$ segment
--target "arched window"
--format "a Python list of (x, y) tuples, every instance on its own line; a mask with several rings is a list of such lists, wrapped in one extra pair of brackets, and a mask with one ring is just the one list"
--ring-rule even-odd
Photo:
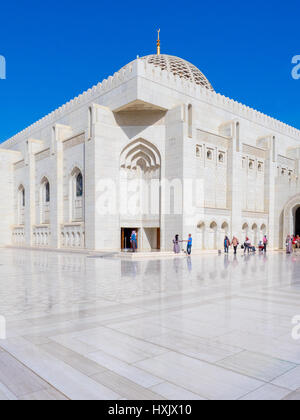
[(210, 224), (209, 241), (209, 249), (217, 249), (217, 242), (218, 244), (217, 235), (217, 231), (218, 227), (216, 222), (214, 221)]
[(264, 224), (262, 224), (260, 229), (261, 233), (262, 236), (266, 235), (267, 229), (266, 230), (266, 225)]
[(201, 230), (205, 229), (205, 223), (201, 221), (201, 223), (200, 221), (197, 225), (197, 229), (199, 230)]
[(76, 197), (82, 197), (83, 193), (83, 178), (81, 172), (79, 172), (76, 178)]
[(224, 222), (221, 227), (221, 228), (223, 231), (223, 233), (227, 235), (228, 234), (229, 226), (227, 222)]
[(249, 225), (246, 223), (244, 223), (242, 227), (243, 234), (245, 237), (248, 236), (249, 229)]
[(236, 124), (236, 151), (239, 152), (240, 150), (240, 125), (238, 121)]
[(192, 137), (192, 132), (193, 116), (193, 111), (192, 106), (190, 103), (188, 106), (188, 135), (191, 139)]
[(213, 158), (213, 154), (211, 150), (208, 150), (207, 153), (207, 158), (208, 160), (212, 160)]
[(25, 190), (23, 187), (22, 194), (22, 207), (25, 207)]
[(83, 177), (82, 173), (78, 167), (75, 167), (71, 173), (70, 180), (69, 199), (70, 217), (70, 221), (83, 221), (83, 206), (84, 208), (83, 197), (84, 193), (83, 188)]
[(258, 227), (256, 223), (255, 222), (252, 226), (252, 240), (254, 245), (256, 246), (258, 243)]
[(49, 180), (45, 177), (44, 177), (41, 182), (40, 197), (40, 220), (41, 224), (49, 224), (50, 222), (50, 185)]
[(46, 181), (45, 184), (44, 189), (45, 187), (45, 202), (48, 203), (50, 202), (50, 185), (48, 181)]
[(18, 190), (18, 222), (16, 222), (20, 225), (24, 225), (25, 217), (24, 218), (25, 208), (25, 188), (21, 185)]

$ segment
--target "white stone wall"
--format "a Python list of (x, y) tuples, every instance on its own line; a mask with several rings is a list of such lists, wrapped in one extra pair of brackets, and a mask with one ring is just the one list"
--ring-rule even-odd
[[(4, 245), (12, 243), (12, 237), (13, 227), (15, 222), (14, 209), (14, 176), (13, 167), (14, 163), (18, 161), (21, 157), (19, 153), (11, 151), (0, 149), (0, 189), (2, 196), (0, 203), (0, 245)], [(23, 240), (19, 237), (20, 241)], [(23, 232), (17, 232), (21, 234)]]

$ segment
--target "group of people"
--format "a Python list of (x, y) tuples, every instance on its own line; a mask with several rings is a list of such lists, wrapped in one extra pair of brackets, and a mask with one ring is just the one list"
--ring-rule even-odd
[[(181, 243), (186, 243), (186, 254), (191, 256), (193, 241), (192, 236), (190, 233), (187, 240), (180, 240), (177, 234), (173, 240), (173, 250), (175, 254), (179, 254), (181, 251)], [(234, 236), (231, 242), (228, 236), (225, 236), (224, 241), (224, 250), (225, 254), (229, 254), (229, 247), (233, 246), (234, 253), (236, 256), (239, 243), (238, 237)], [(293, 238), (288, 235), (286, 243), (287, 249), (287, 253), (291, 253), (293, 249), (300, 248), (300, 237), (298, 236)], [(244, 253), (248, 252), (248, 253), (256, 251), (256, 248), (252, 244), (249, 238), (247, 236), (241, 249), (244, 249)], [(137, 248), (137, 234), (135, 230), (133, 230), (130, 239), (131, 247), (133, 252), (136, 252)], [(259, 242), (258, 247), (259, 251), (266, 253), (267, 251), (268, 240), (265, 234), (263, 240)]]
[[(230, 246), (232, 245), (234, 250), (234, 254), (236, 255), (239, 244), (239, 240), (234, 236), (231, 242), (227, 235), (226, 237), (225, 235), (224, 244), (224, 251), (226, 255), (227, 253), (228, 255)], [(253, 244), (252, 246), (251, 240), (247, 236), (242, 246), (243, 251), (244, 249), (244, 255), (247, 251), (249, 255), (250, 252), (256, 252), (256, 248)], [(259, 242), (258, 247), (259, 251), (262, 252), (266, 253), (267, 251), (268, 240), (266, 235), (265, 234), (263, 240)]]
[(187, 244), (187, 246), (186, 251), (187, 255), (191, 255), (193, 239), (192, 241), (192, 236), (190, 233), (187, 240), (179, 240), (179, 235), (176, 235), (174, 240), (173, 241), (173, 250), (175, 254), (179, 254), (181, 251), (180, 243), (182, 243), (186, 242)]
[[(187, 242), (187, 248), (186, 253), (191, 256), (192, 244), (192, 236), (190, 233), (187, 241), (179, 240), (179, 235), (176, 235), (173, 241), (173, 249), (175, 254), (179, 254), (181, 251), (180, 243)], [(229, 254), (229, 248), (233, 245), (234, 255), (237, 255), (237, 251), (239, 244), (239, 240), (235, 235), (231, 242), (229, 237), (225, 235), (224, 244), (224, 250), (225, 254)], [(248, 253), (256, 251), (256, 248), (252, 244), (249, 238), (247, 236), (241, 249), (244, 249), (244, 253), (248, 252)], [(265, 234), (263, 240), (259, 242), (258, 247), (260, 252), (266, 253), (267, 251), (268, 240)], [(299, 239), (299, 248), (300, 246), (300, 237)]]
[(300, 236), (298, 235), (288, 235), (286, 241), (286, 253), (289, 254), (293, 253), (294, 252), (298, 249), (300, 249)]

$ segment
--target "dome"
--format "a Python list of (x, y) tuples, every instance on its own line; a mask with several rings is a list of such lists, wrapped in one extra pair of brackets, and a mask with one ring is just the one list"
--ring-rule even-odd
[(141, 60), (145, 60), (146, 62), (162, 69), (162, 70), (166, 70), (174, 74), (191, 82), (206, 88), (211, 91), (215, 91), (208, 80), (200, 70), (192, 64), (187, 61), (177, 57), (168, 55), (161, 55), (149, 55), (141, 58)]

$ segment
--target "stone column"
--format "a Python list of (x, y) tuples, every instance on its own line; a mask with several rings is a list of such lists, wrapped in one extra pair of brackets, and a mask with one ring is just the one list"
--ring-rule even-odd
[[(171, 251), (173, 246), (172, 241), (176, 234), (181, 236), (188, 234), (183, 229), (183, 181), (185, 176), (187, 176), (186, 168), (184, 166), (185, 157), (188, 152), (188, 145), (184, 141), (188, 133), (188, 125), (184, 118), (185, 105), (181, 105), (167, 112), (165, 119), (166, 127), (165, 152), (166, 159), (163, 165), (162, 177), (163, 181), (161, 195), (162, 193), (161, 242), (161, 251)], [(174, 214), (172, 206), (167, 205), (172, 202), (170, 185), (174, 185), (174, 203), (177, 198), (181, 203), (181, 208), (177, 212), (181, 209), (181, 214)]]
[(43, 142), (39, 140), (33, 139), (29, 139), (27, 142), (27, 156), (26, 160), (28, 165), (28, 180), (27, 187), (25, 190), (25, 199), (26, 203), (25, 207), (26, 211), (25, 218), (25, 236), (27, 245), (33, 246), (33, 228), (36, 223), (36, 168), (35, 153), (41, 151), (43, 147)]
[[(87, 247), (100, 250), (120, 250), (121, 240), (121, 233), (119, 209), (120, 205), (118, 194), (120, 174), (120, 163), (121, 143), (120, 139), (124, 137), (121, 127), (117, 125), (112, 111), (108, 108), (94, 104), (93, 107), (93, 136), (87, 143), (86, 156), (87, 180), (86, 195), (87, 199), (86, 212), (86, 233)], [(107, 202), (108, 208), (103, 212), (100, 207)]]
[(227, 206), (231, 211), (231, 229), (229, 229), (231, 238), (235, 236), (239, 237), (240, 242), (242, 239), (238, 236), (240, 236), (242, 229), (242, 204), (241, 165), (241, 155), (239, 151), (240, 147), (239, 129), (237, 127), (238, 121), (231, 121), (231, 140), (228, 151), (227, 176), (227, 184), (228, 188), (227, 197)]
[(60, 132), (60, 128), (65, 129), (65, 126), (61, 126), (58, 124), (53, 127), (53, 139), (51, 151), (52, 169), (53, 167), (50, 188), (50, 221), (51, 235), (50, 246), (56, 248), (60, 248), (60, 235), (61, 225), (63, 222), (63, 148), (62, 137)]
[(275, 241), (275, 230), (278, 229), (278, 221), (276, 225), (275, 220), (276, 208), (275, 193), (276, 171), (276, 162), (277, 157), (276, 146), (276, 139), (270, 138), (269, 149), (266, 153), (267, 153), (266, 161), (265, 186), (265, 210), (269, 215), (268, 227), (267, 232), (269, 243), (269, 248), (280, 248), (282, 244), (279, 244), (279, 238)]

